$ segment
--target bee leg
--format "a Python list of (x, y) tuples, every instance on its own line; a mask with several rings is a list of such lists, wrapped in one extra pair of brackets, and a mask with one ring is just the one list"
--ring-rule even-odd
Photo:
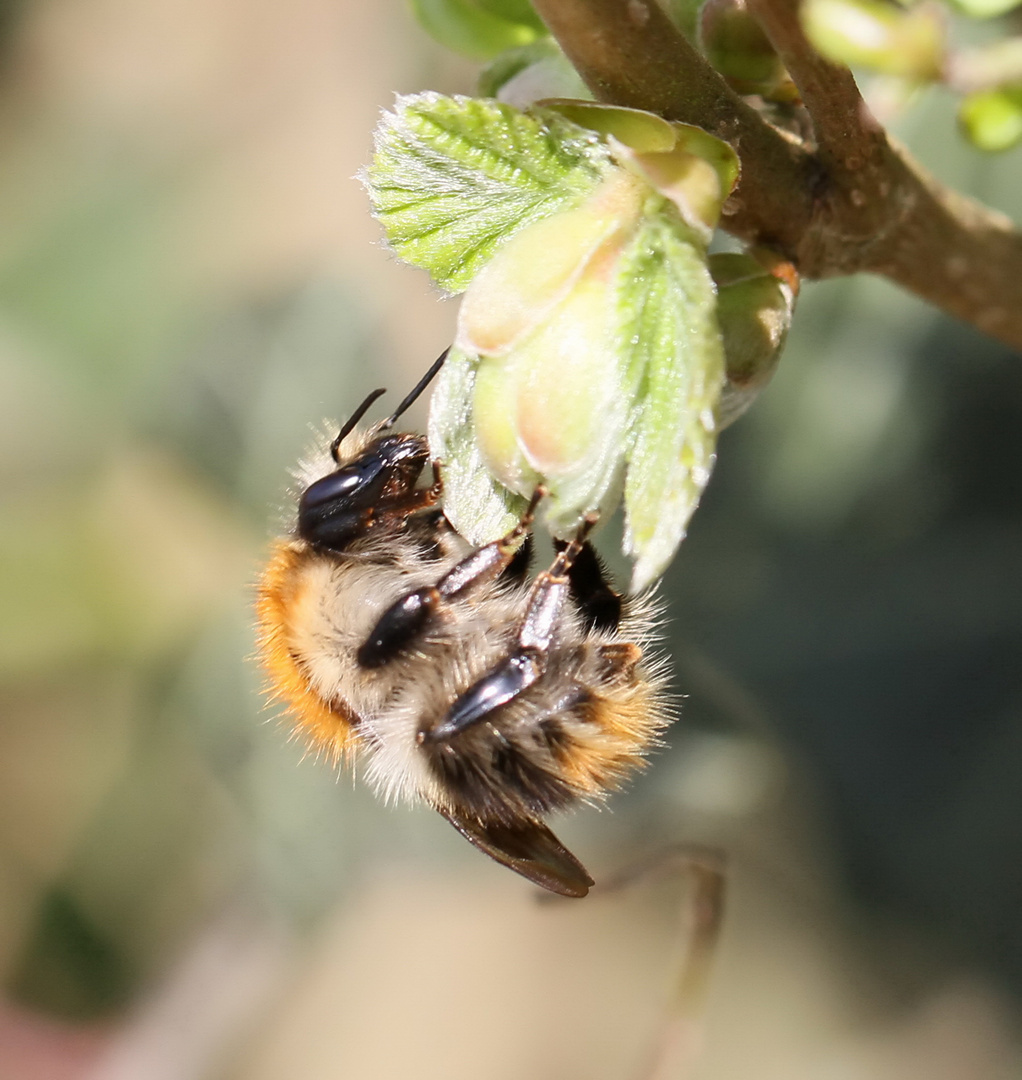
[[(587, 630), (612, 631), (617, 630), (622, 614), (622, 597), (607, 581), (605, 568), (599, 556), (591, 544), (585, 543), (570, 567), (568, 573), (572, 597), (587, 625)], [(564, 541), (554, 541), (557, 551), (563, 550), (568, 544)]]
[(495, 579), (512, 565), (528, 537), (539, 501), (547, 492), (540, 486), (534, 494), (523, 516), (513, 529), (500, 539), (479, 548), (456, 565), (437, 583), (436, 590), (441, 600), (449, 601), (467, 595), (473, 588)]
[(523, 517), (511, 531), (499, 540), (479, 548), (458, 563), (433, 586), (425, 586), (405, 594), (384, 612), (356, 654), (357, 663), (364, 668), (374, 668), (382, 666), (410, 645), (423, 631), (431, 618), (446, 604), (469, 595), (473, 589), (496, 578), (512, 565), (533, 523), (536, 508), (545, 491), (538, 488)]
[(455, 701), (439, 725), (419, 732), (420, 743), (446, 741), (482, 720), (494, 710), (517, 697), (543, 675), (554, 632), (570, 595), (570, 568), (585, 546), (586, 537), (596, 522), (596, 516), (590, 516), (584, 522), (577, 535), (556, 557), (550, 569), (537, 575), (530, 592), (525, 615), (519, 628), (517, 647), (508, 657), (479, 680)]
[(520, 585), (525, 581), (529, 573), (532, 560), (534, 547), (532, 534), (526, 536), (513, 557), (501, 573), (501, 579), (511, 584)]
[(430, 460), (430, 466), (432, 474), (432, 483), (428, 489), (434, 502), (438, 503), (442, 500), (444, 486), (443, 482), (441, 466), (438, 459), (434, 458)]

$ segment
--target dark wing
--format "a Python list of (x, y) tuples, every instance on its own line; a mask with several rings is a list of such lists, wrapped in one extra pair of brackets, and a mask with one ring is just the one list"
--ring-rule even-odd
[(490, 824), (458, 816), (455, 812), (437, 807), (438, 811), (464, 838), (493, 859), (545, 889), (567, 897), (584, 898), (594, 882), (582, 865), (545, 825), (538, 821), (527, 819), (513, 825), (494, 823)]

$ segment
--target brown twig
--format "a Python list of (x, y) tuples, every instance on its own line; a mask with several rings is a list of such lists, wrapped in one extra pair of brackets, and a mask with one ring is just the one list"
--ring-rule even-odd
[[(653, 0), (538, 0), (533, 4), (598, 101), (653, 111), (668, 119), (697, 125), (734, 145), (744, 163), (738, 188), (725, 211), (729, 231), (751, 242), (770, 243), (784, 251), (791, 250), (808, 227), (813, 211), (814, 161), (796, 142), (767, 124), (755, 110), (735, 94), (681, 34)], [(756, 162), (756, 168), (745, 168), (745, 160)]]
[(800, 91), (813, 125), (816, 146), (810, 149), (774, 128), (732, 91), (651, 0), (535, 0), (533, 4), (596, 97), (601, 101), (646, 109), (672, 119), (696, 124), (733, 144), (742, 162), (741, 182), (725, 209), (723, 225), (741, 239), (774, 247), (794, 262), (804, 276), (820, 278), (866, 271), (878, 273), (1022, 351), (1022, 236), (1004, 216), (939, 184), (889, 139), (865, 106), (849, 71), (820, 57), (804, 38), (797, 14), (797, 0), (750, 0), (749, 6), (764, 26)]

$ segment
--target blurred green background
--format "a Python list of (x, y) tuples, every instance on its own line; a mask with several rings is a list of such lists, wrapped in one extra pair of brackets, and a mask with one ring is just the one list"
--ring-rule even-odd
[[(399, 4), (328, 0), (19, 0), (0, 8), (0, 616), (0, 1080), (143, 1080), (634, 1076), (658, 1028), (683, 947), (684, 883), (672, 879), (580, 905), (538, 906), (526, 884), (478, 856), (434, 814), (382, 807), (359, 784), (304, 756), (262, 706), (252, 653), (251, 592), (293, 464), (319, 420), (345, 414), (376, 384), (406, 389), (449, 339), (456, 309), (383, 251), (355, 175), (368, 159), (376, 116), (398, 90), (471, 91), (473, 71), (431, 45)], [(606, 812), (582, 811), (558, 827), (597, 877), (682, 839), (717, 844), (730, 854), (732, 894), (696, 1077), (1001, 1078), (1022, 1076), (1016, 1020), (1022, 965), (1022, 359), (875, 279), (807, 286), (779, 376), (752, 413), (722, 437), (716, 477), (664, 587), (684, 716), (651, 770)], [(1022, 220), (1022, 153), (982, 158), (956, 140), (949, 101), (935, 94), (893, 125), (937, 175)]]

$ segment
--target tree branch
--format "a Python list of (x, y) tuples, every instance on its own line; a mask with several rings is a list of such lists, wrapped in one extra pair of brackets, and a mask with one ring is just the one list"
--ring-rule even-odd
[[(744, 163), (739, 185), (725, 210), (726, 226), (735, 235), (752, 242), (769, 243), (785, 252), (795, 250), (813, 215), (814, 162), (796, 141), (776, 130), (729, 88), (722, 78), (687, 41), (653, 0), (535, 0), (534, 6), (598, 101), (643, 109), (670, 119), (699, 126), (733, 145)], [(745, 168), (745, 160), (756, 162), (755, 168)]]
[(596, 97), (601, 101), (650, 110), (667, 118), (695, 124), (732, 143), (742, 161), (739, 186), (725, 208), (723, 226), (743, 240), (770, 245), (792, 260), (805, 276), (819, 278), (868, 271), (878, 273), (1022, 351), (1022, 237), (1007, 218), (939, 184), (889, 139), (863, 102), (849, 70), (818, 55), (803, 35), (795, 0), (749, 0), (749, 6), (763, 26), (796, 83), (812, 122), (816, 146), (812, 149), (776, 129), (732, 91), (651, 0), (534, 0), (534, 6)]

